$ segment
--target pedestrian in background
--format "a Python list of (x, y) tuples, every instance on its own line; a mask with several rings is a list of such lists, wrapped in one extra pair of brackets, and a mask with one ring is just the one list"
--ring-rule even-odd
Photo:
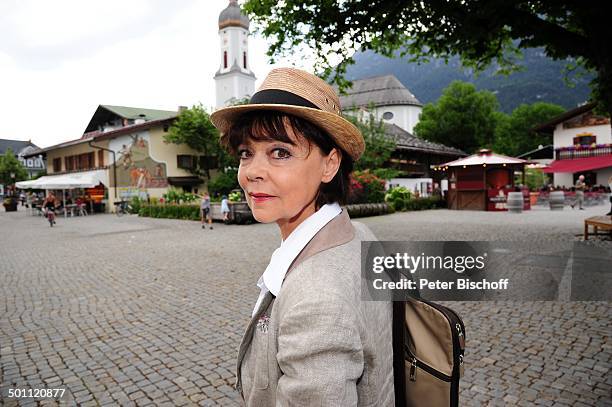
[(230, 212), (229, 203), (227, 195), (223, 195), (222, 197), (221, 204), (221, 209), (223, 216), (223, 220), (226, 224), (229, 220), (229, 214)]
[(212, 224), (212, 218), (210, 213), (211, 209), (210, 200), (210, 196), (207, 192), (200, 196), (202, 197), (200, 208), (201, 216), (201, 225), (202, 229), (206, 229), (206, 221), (208, 221), (209, 227), (211, 229), (213, 229)]
[(584, 200), (584, 192), (587, 186), (583, 179), (585, 179), (584, 175), (580, 175), (577, 180), (575, 186), (575, 200), (573, 204), (571, 204), (572, 209), (578, 204), (580, 210), (584, 210), (583, 206)]

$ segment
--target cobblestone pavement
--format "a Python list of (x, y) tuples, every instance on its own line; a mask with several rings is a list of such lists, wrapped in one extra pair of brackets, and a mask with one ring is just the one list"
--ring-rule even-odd
[[(19, 213), (0, 213), (0, 388), (5, 406), (38, 404), (34, 398), (6, 399), (8, 389), (67, 388), (63, 399), (43, 399), (41, 405), (238, 405), (233, 376), (238, 343), (259, 291), (255, 284), (280, 240), (276, 225), (228, 226), (216, 223), (213, 230), (202, 230), (197, 222), (98, 215), (80, 218), (59, 219), (53, 229), (41, 218)], [(466, 373), (461, 383), (461, 405), (612, 405), (610, 302), (505, 302), (454, 302), (450, 305), (464, 317), (467, 331)], [(608, 206), (576, 211), (551, 212), (537, 209), (520, 215), (501, 213), (438, 210), (359, 219), (382, 240), (456, 240), (573, 241), (582, 231), (582, 218), (607, 212)]]

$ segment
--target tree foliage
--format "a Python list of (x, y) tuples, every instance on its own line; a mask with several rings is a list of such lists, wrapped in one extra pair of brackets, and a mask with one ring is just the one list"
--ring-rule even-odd
[[(237, 167), (237, 158), (230, 155), (219, 145), (219, 133), (210, 120), (210, 116), (206, 111), (200, 103), (182, 111), (169, 129), (168, 133), (164, 137), (164, 141), (177, 144), (185, 144), (196, 151), (201, 153), (205, 156), (217, 158), (219, 168), (233, 167)], [(201, 176), (205, 176), (210, 179), (209, 167), (201, 168), (198, 160), (197, 166), (190, 171), (196, 175)]]
[(365, 150), (362, 156), (354, 164), (354, 169), (358, 170), (375, 169), (381, 167), (390, 157), (395, 148), (395, 142), (386, 135), (384, 124), (381, 119), (377, 119), (373, 113), (369, 113), (366, 117), (347, 115), (346, 118), (354, 124), (360, 131), (364, 137), (365, 145)]
[[(3, 156), (0, 156), (0, 183), (6, 185), (10, 185), (18, 181), (26, 180), (28, 177), (28, 172), (22, 164), (13, 153), (12, 149), (8, 148)], [(14, 176), (13, 178), (11, 174)]]
[(349, 84), (343, 77), (347, 66), (353, 63), (352, 55), (355, 50), (371, 50), (391, 58), (397, 50), (401, 56), (411, 55), (413, 61), (421, 61), (431, 57), (448, 58), (453, 55), (459, 55), (464, 65), (480, 71), (490, 65), (497, 66), (500, 71), (507, 72), (517, 68), (521, 48), (543, 47), (547, 55), (554, 59), (571, 59), (597, 74), (592, 84), (593, 96), (607, 113), (612, 111), (612, 48), (609, 44), (608, 16), (597, 2), (516, 0), (419, 1), (375, 0), (368, 1), (354, 0), (333, 1), (327, 0), (247, 0), (244, 7), (253, 21), (261, 27), (262, 34), (272, 41), (268, 55), (293, 55), (297, 47), (304, 44), (313, 50), (317, 59), (316, 70), (323, 70), (323, 75), (344, 88)]
[(498, 103), (495, 95), (487, 91), (477, 91), (473, 84), (458, 81), (454, 81), (444, 90), (442, 95), (436, 103), (425, 105), (419, 121), (414, 129), (415, 135), (431, 141), (458, 148), (469, 153), (475, 152), (479, 148), (492, 146), (495, 132)]
[(538, 124), (543, 123), (564, 112), (566, 110), (558, 105), (542, 102), (538, 102), (530, 105), (523, 104), (513, 110), (511, 114), (498, 113), (495, 134), (494, 151), (511, 156), (517, 156), (532, 150), (537, 149), (539, 145), (544, 145), (551, 144), (551, 136), (539, 134), (531, 129)]

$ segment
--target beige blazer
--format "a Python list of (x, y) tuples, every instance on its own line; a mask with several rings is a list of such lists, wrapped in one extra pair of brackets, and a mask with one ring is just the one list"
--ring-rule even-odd
[(394, 406), (392, 338), (392, 307), (390, 302), (361, 301), (361, 240), (378, 240), (365, 225), (352, 221), (344, 210), (317, 233), (292, 264), (285, 278), (277, 299), (270, 293), (265, 296), (255, 315), (248, 325), (238, 351), (236, 388), (247, 406)]

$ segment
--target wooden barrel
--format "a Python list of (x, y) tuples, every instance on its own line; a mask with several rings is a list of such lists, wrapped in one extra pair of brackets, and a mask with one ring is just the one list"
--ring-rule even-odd
[(549, 201), (550, 209), (553, 210), (563, 210), (565, 198), (564, 193), (563, 191), (552, 191), (549, 195)]
[(522, 213), (523, 209), (523, 196), (522, 192), (509, 192), (506, 205), (508, 212), (517, 213)]

